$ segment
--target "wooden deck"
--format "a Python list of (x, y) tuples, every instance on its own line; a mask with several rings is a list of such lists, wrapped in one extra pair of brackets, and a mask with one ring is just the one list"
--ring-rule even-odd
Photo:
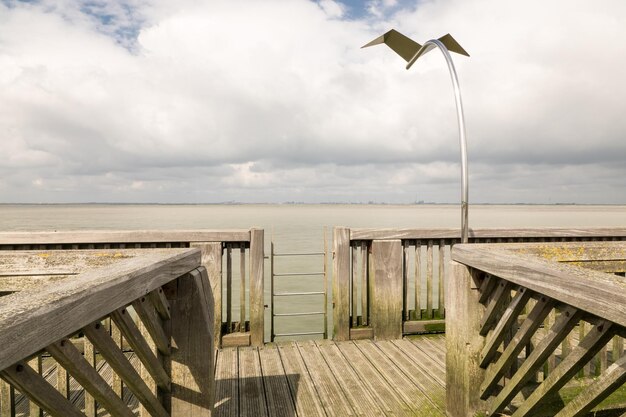
[(324, 340), (271, 344), (258, 348), (253, 347), (225, 348), (218, 352), (216, 368), (215, 416), (293, 417), (320, 416), (441, 416), (445, 416), (445, 339), (442, 334), (411, 339), (375, 342), (370, 340), (339, 342)]

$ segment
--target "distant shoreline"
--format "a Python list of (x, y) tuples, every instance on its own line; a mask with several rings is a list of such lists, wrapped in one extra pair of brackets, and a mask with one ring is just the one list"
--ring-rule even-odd
[[(38, 203), (0, 203), (0, 206), (227, 206), (250, 205), (285, 206), (323, 206), (344, 205), (367, 206), (458, 206), (459, 202), (451, 203), (430, 202), (408, 203), (368, 202), (322, 202), (318, 203), (296, 202), (280, 202), (276, 203), (268, 202), (246, 202), (229, 201), (225, 202), (187, 203), (124, 202), (88, 202)], [(473, 203), (469, 202), (471, 206), (626, 206), (626, 203), (526, 203), (522, 202), (514, 203), (487, 203), (483, 202)]]

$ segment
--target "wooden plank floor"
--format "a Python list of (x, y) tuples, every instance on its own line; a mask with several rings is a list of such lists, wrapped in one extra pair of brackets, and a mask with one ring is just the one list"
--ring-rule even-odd
[(409, 339), (376, 342), (368, 340), (343, 342), (335, 342), (327, 340), (269, 344), (261, 348), (225, 348), (218, 352), (216, 366), (215, 416), (243, 417), (348, 416), (445, 416), (445, 340), (443, 334)]

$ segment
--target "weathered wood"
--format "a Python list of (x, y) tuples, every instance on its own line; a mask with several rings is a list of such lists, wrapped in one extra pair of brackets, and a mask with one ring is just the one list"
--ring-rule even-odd
[(259, 355), (257, 347), (243, 347), (238, 349), (239, 357), (240, 386), (239, 395), (240, 411), (242, 415), (253, 415), (263, 417), (267, 417), (267, 410), (265, 406), (265, 396)]
[(267, 402), (267, 407), (272, 417), (292, 417), (296, 416), (295, 406), (291, 395), (288, 381), (277, 348), (260, 347), (258, 350), (262, 372), (263, 385), (265, 389), (265, 398)]
[(201, 251), (201, 264), (206, 269), (210, 284), (214, 302), (214, 344), (217, 349), (221, 346), (222, 308), (222, 243), (217, 242), (211, 243), (193, 243), (190, 247), (198, 247)]
[(161, 389), (169, 391), (171, 386), (171, 382), (161, 363), (154, 354), (146, 340), (141, 334), (139, 329), (134, 322), (127, 310), (125, 308), (116, 310), (111, 316), (129, 344), (156, 383)]
[(264, 290), (264, 230), (252, 228), (250, 232), (251, 237), (249, 254), (250, 260), (250, 278), (249, 282), (250, 290), (250, 334), (252, 346), (263, 346), (264, 342), (264, 319), (265, 313)]
[[(40, 354), (35, 356), (35, 357), (28, 361), (28, 366), (30, 366), (34, 371), (40, 375), (42, 375), (43, 368), (42, 365), (42, 359)], [(43, 411), (36, 402), (32, 401), (31, 400), (30, 405), (29, 415), (33, 417), (43, 417)]]
[(316, 345), (336, 379), (356, 415), (369, 416), (379, 416), (384, 414), (371, 393), (364, 389), (358, 376), (349, 364), (345, 360), (334, 342), (326, 341), (316, 341)]
[(579, 417), (586, 416), (589, 412), (618, 388), (626, 382), (626, 356), (621, 358), (608, 368), (605, 373), (591, 384), (582, 392), (565, 406), (555, 417)]
[(102, 317), (111, 311), (122, 307), (174, 278), (187, 272), (199, 264), (200, 256), (198, 250), (182, 249), (168, 249), (167, 251), (153, 250), (143, 252), (141, 256), (129, 259), (123, 259), (109, 267), (91, 270), (57, 286), (44, 288), (34, 293), (16, 293), (3, 297), (3, 303), (0, 309), (0, 340), (3, 340), (3, 348), (0, 352), (0, 370), (40, 350), (57, 340), (60, 335), (68, 335), (77, 331), (85, 325)]
[(285, 371), (288, 376), (288, 381), (294, 400), (298, 416), (309, 417), (317, 417), (326, 416), (325, 412), (310, 375), (297, 347), (291, 344), (281, 344), (277, 346)]
[(152, 416), (159, 417), (170, 417), (167, 412), (152, 393), (149, 388), (120, 349), (106, 331), (100, 322), (95, 322), (83, 328), (83, 332), (96, 347), (100, 353), (111, 367), (120, 377), (146, 409)]
[(415, 294), (414, 298), (415, 310), (415, 318), (419, 320), (422, 318), (421, 311), (421, 286), (422, 288), (421, 280), (421, 242), (416, 240), (415, 249), (415, 269), (414, 273), (415, 281)]
[(375, 340), (386, 340), (402, 337), (402, 248), (400, 239), (390, 241), (372, 241), (372, 285), (370, 318)]
[(34, 232), (6, 232), (0, 233), (0, 245), (43, 244), (47, 245), (70, 244), (80, 245), (85, 244), (135, 243), (180, 242), (184, 243), (193, 242), (245, 242), (250, 241), (250, 230), (137, 230), (115, 231), (91, 230), (86, 231)]
[(351, 323), (352, 327), (356, 327), (358, 323), (358, 304), (357, 299), (358, 295), (357, 274), (358, 263), (357, 250), (356, 243), (351, 246), (352, 269), (351, 267)]
[(395, 344), (390, 341), (380, 341), (375, 344), (396, 365), (413, 384), (431, 400), (432, 400), (439, 410), (445, 411), (446, 401), (445, 385), (439, 383), (436, 378), (433, 378), (431, 372), (427, 369), (423, 368), (420, 363), (412, 358), (405, 355)]
[(349, 322), (350, 308), (349, 304), (350, 294), (350, 280), (351, 276), (350, 265), (350, 229), (343, 227), (335, 227), (333, 233), (333, 339), (338, 341), (349, 340), (350, 335), (349, 331), (350, 327)]
[(405, 321), (403, 324), (403, 334), (415, 334), (422, 333), (441, 332), (445, 332), (445, 320), (441, 319), (435, 320), (427, 320)]
[(9, 383), (28, 396), (32, 400), (53, 416), (76, 417), (85, 417), (85, 415), (75, 408), (73, 404), (52, 387), (42, 376), (27, 365), (23, 363), (18, 363), (7, 368), (0, 372), (0, 376)]
[(362, 319), (361, 324), (367, 326), (369, 322), (369, 315), (368, 280), (369, 274), (368, 267), (369, 263), (368, 258), (368, 251), (366, 242), (361, 242), (361, 257), (362, 261), (361, 268), (361, 315)]
[(223, 335), (222, 340), (222, 347), (231, 347), (246, 346), (250, 346), (250, 339), (251, 341), (250, 331), (245, 333), (235, 333), (227, 334)]
[(479, 366), (480, 355), (484, 341), (479, 335), (480, 321), (485, 308), (478, 302), (480, 296), (478, 288), (477, 272), (464, 265), (450, 260), (446, 285), (446, 289), (448, 301), (447, 311), (446, 358), (447, 415), (451, 417), (465, 417), (473, 415), (480, 410), (481, 406), (479, 395), (479, 388), (485, 372)]
[(426, 273), (426, 318), (433, 318), (433, 244), (432, 240), (428, 240), (426, 254), (427, 258)]
[(500, 412), (506, 407), (517, 393), (522, 389), (524, 384), (528, 381), (547, 359), (554, 350), (565, 337), (574, 327), (583, 315), (581, 311), (569, 306), (563, 309), (562, 313), (557, 319), (553, 326), (549, 330), (547, 335), (541, 339), (532, 352), (521, 365), (513, 377), (507, 383), (502, 390), (491, 404), (490, 409), (490, 415)]
[(239, 417), (239, 397), (238, 382), (239, 378), (238, 369), (237, 349), (229, 348), (224, 348), (219, 350), (217, 354), (215, 378), (215, 382), (214, 417)]
[(402, 278), (403, 306), (402, 313), (404, 322), (405, 321), (410, 319), (409, 302), (409, 294), (408, 290), (409, 286), (408, 267), (409, 263), (409, 241), (403, 241), (402, 244), (403, 255), (402, 258)]
[(485, 312), (481, 320), (481, 326), (478, 333), (482, 336), (486, 336), (488, 332), (492, 327), (496, 321), (500, 312), (501, 312), (502, 308), (510, 299), (510, 294), (513, 286), (510, 282), (503, 280), (499, 280), (499, 281), (493, 295), (487, 304)]
[[(423, 369), (428, 374), (430, 379), (445, 389), (446, 379), (445, 363), (441, 363), (436, 359), (432, 357), (428, 354), (415, 343), (406, 339), (398, 340), (389, 341), (408, 358)], [(418, 339), (414, 339), (415, 342), (425, 340), (425, 336)], [(380, 344), (384, 342), (376, 342)]]
[(232, 285), (232, 244), (227, 244), (226, 247), (226, 333), (232, 333), (232, 292), (233, 294)]
[(210, 283), (205, 269), (201, 267), (180, 278), (176, 282), (177, 286), (175, 294), (168, 294), (171, 310), (171, 335), (173, 346), (171, 358), (171, 377), (172, 381), (171, 412), (173, 416), (186, 416), (191, 417), (210, 416), (213, 405), (214, 373), (213, 316), (213, 302)]
[(487, 369), (483, 382), (480, 389), (481, 395), (481, 399), (485, 400), (490, 396), (497, 384), (499, 379), (511, 366), (517, 359), (518, 355), (521, 351), (529, 342), (543, 321), (554, 307), (554, 301), (545, 297), (541, 296), (518, 330), (511, 341), (506, 347), (497, 362)]
[(15, 417), (15, 390), (13, 386), (1, 379), (0, 380), (0, 417)]
[(498, 279), (492, 275), (486, 274), (481, 283), (479, 289), (480, 293), (479, 304), (486, 304), (489, 299), (491, 298), (493, 290), (495, 289), (497, 282), (498, 284)]
[(69, 277), (75, 276), (75, 274), (66, 274), (64, 275), (6, 275), (0, 276), (0, 292), (12, 292), (32, 290), (49, 285), (55, 285)]
[[(85, 360), (89, 365), (91, 367), (95, 369), (97, 364), (96, 361), (96, 353), (95, 348), (91, 342), (87, 338), (83, 337), (83, 356)], [(87, 391), (84, 392), (85, 414), (89, 417), (97, 417), (98, 412), (95, 398)]]
[(38, 250), (36, 251), (0, 251), (0, 276), (11, 277), (47, 277), (58, 275), (72, 276), (86, 271), (108, 266), (117, 263), (121, 260), (135, 258), (143, 253), (135, 250), (124, 251), (116, 250), (66, 250), (62, 251), (46, 250)]
[(115, 393), (109, 385), (99, 374), (82, 356), (73, 344), (64, 339), (48, 346), (46, 350), (52, 355), (59, 364), (68, 370), (72, 377), (94, 397), (98, 403), (102, 405), (114, 416), (134, 417), (133, 413)]
[(323, 405), (328, 416), (343, 416), (350, 415), (354, 413), (349, 403), (343, 394), (341, 389), (336, 380), (313, 341), (299, 342), (296, 345), (308, 369), (316, 371), (311, 372), (311, 377)]
[(149, 299), (158, 313), (162, 320), (170, 320), (170, 307), (164, 294), (162, 288), (157, 288), (149, 293)]
[[(373, 342), (364, 340), (355, 343), (356, 346), (385, 379), (388, 380), (405, 403), (418, 415), (433, 416), (439, 414), (443, 415), (443, 411), (444, 404), (439, 404), (435, 405), (418, 386), (399, 369), (394, 362), (389, 359)], [(440, 410), (437, 406), (442, 407)]]
[(480, 366), (484, 368), (491, 362), (498, 348), (506, 336), (505, 332), (509, 332), (513, 323), (517, 321), (519, 315), (524, 308), (527, 302), (533, 293), (523, 288), (519, 288), (511, 303), (507, 306), (498, 323), (492, 332), (488, 336), (481, 354), (480, 360), (481, 358)]
[(147, 297), (141, 297), (132, 303), (132, 306), (135, 311), (150, 335), (160, 353), (167, 356), (170, 355), (171, 347), (170, 341), (164, 330), (162, 320), (158, 315), (153, 305), (149, 301)]
[(350, 340), (373, 339), (374, 337), (374, 333), (372, 328), (370, 327), (361, 327), (357, 328), (350, 328)]
[(246, 278), (245, 255), (245, 245), (240, 245), (240, 270), (239, 268), (240, 275), (240, 314), (239, 316), (240, 332), (246, 332)]
[[(470, 229), (469, 236), (470, 240), (493, 238), (563, 238), (574, 237), (597, 238), (609, 237), (626, 238), (626, 228), (515, 228), (511, 229), (505, 228)], [(460, 240), (460, 230), (456, 228), (422, 229), (392, 229), (352, 228), (350, 232), (350, 240), (357, 240), (426, 239), (453, 239)]]
[(358, 376), (361, 381), (374, 397), (376, 401), (386, 414), (390, 415), (405, 416), (416, 415), (371, 363), (365, 359), (356, 346), (352, 343), (338, 343), (337, 345), (344, 358), (351, 364), (352, 368)]
[(513, 415), (513, 417), (522, 417), (532, 415), (540, 407), (543, 402), (554, 394), (561, 388), (574, 376), (581, 366), (588, 362), (614, 335), (614, 324), (607, 322), (601, 322), (592, 329), (579, 344), (554, 370), (533, 392), (520, 406)]
[(445, 315), (445, 292), (444, 288), (445, 274), (444, 268), (445, 256), (445, 240), (440, 240), (439, 245), (438, 271), (438, 314), (439, 318), (443, 318)]
[[(623, 278), (618, 276), (575, 267), (565, 264), (546, 260), (532, 255), (517, 253), (493, 246), (487, 248), (476, 245), (456, 245), (453, 249), (453, 259), (532, 290), (623, 326), (626, 326), (626, 282)], [(620, 242), (603, 242), (608, 246)]]

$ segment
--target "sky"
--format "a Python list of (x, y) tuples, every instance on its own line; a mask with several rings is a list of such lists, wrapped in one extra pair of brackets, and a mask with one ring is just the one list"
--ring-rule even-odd
[(626, 2), (619, 0), (531, 0), (523, 2), (504, 0), (175, 0), (0, 0), (0, 203), (216, 203), (225, 202), (262, 203), (299, 202), (403, 203), (426, 202), (455, 203), (460, 199), (460, 155), (454, 98), (446, 63), (439, 51), (430, 52), (407, 71), (404, 60), (384, 46), (359, 48), (392, 27), (419, 42), (451, 33), (471, 56), (453, 55), (462, 92), (468, 138), (470, 203), (543, 203), (626, 204), (626, 85), (623, 81), (626, 64)]

